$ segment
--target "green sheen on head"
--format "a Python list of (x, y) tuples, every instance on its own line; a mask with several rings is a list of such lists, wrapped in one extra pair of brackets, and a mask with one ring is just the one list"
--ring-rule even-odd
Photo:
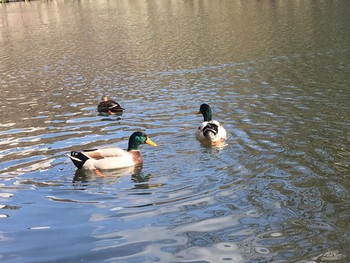
[(143, 144), (148, 144), (152, 146), (156, 146), (156, 144), (150, 140), (146, 133), (142, 132), (135, 132), (130, 136), (128, 146), (128, 151), (134, 150), (138, 150), (140, 145)]
[(200, 106), (200, 110), (199, 113), (203, 115), (204, 119), (204, 121), (211, 121), (212, 119), (212, 114), (211, 109), (209, 105), (204, 103)]

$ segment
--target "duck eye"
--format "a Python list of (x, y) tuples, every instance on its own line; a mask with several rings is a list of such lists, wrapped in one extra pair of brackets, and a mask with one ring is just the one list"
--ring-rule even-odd
[(140, 142), (138, 143), (142, 143), (146, 140), (141, 136), (137, 136), (136, 139), (136, 141)]

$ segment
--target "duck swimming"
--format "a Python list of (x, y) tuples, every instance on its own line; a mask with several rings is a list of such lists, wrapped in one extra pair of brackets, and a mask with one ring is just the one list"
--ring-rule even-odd
[(202, 114), (204, 118), (204, 120), (200, 126), (198, 128), (196, 132), (196, 137), (202, 144), (212, 146), (218, 146), (222, 144), (226, 139), (226, 131), (224, 127), (217, 121), (212, 119), (212, 112), (210, 106), (207, 104), (202, 104), (198, 113), (196, 114)]
[(111, 99), (108, 99), (107, 96), (102, 96), (101, 100), (98, 105), (97, 110), (98, 112), (102, 113), (113, 114), (122, 113), (125, 109), (121, 107), (121, 105), (115, 101)]
[(148, 136), (145, 132), (135, 132), (129, 138), (128, 147), (127, 151), (117, 147), (111, 147), (98, 149), (78, 151), (73, 151), (68, 155), (74, 164), (78, 169), (89, 170), (99, 170), (104, 170), (115, 169), (133, 166), (142, 164), (143, 160), (139, 147), (142, 144), (148, 144), (152, 146), (157, 146)]

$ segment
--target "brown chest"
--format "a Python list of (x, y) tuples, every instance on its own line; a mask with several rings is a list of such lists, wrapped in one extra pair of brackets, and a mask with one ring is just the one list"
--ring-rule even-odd
[(142, 156), (140, 151), (133, 151), (131, 152), (133, 160), (133, 161), (135, 164), (136, 165), (141, 164), (143, 160), (142, 161)]

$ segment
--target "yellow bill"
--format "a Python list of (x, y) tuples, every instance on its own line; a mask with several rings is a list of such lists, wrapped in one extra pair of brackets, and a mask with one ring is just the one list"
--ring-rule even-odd
[(148, 136), (145, 142), (150, 145), (153, 146), (157, 146), (157, 144), (152, 141)]

